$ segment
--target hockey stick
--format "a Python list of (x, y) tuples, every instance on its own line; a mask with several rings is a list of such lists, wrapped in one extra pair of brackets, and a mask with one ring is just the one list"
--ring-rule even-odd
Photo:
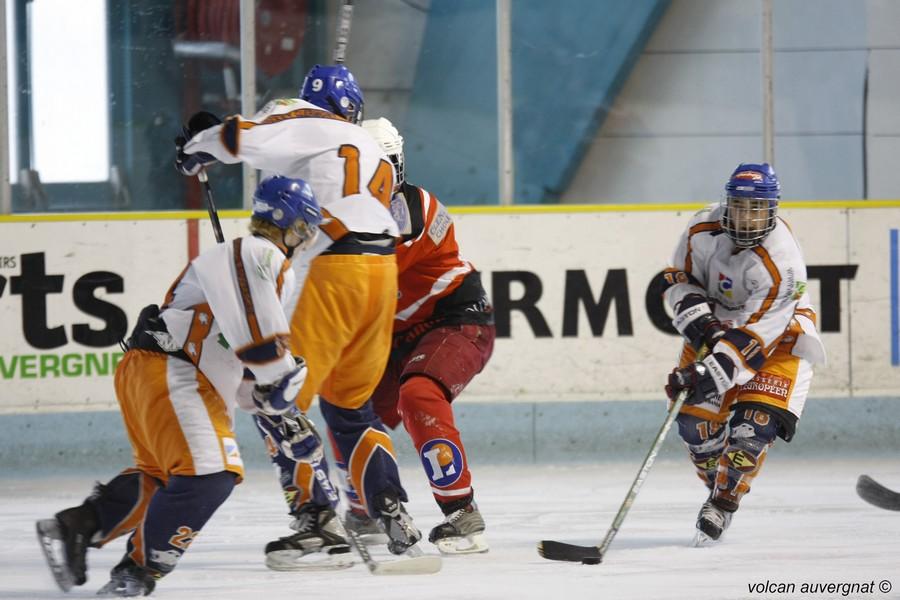
[[(215, 236), (218, 243), (224, 243), (224, 236), (222, 231), (216, 206), (213, 197), (212, 191), (205, 168), (201, 162), (200, 170), (197, 174), (198, 179), (204, 187), (208, 212)], [(220, 124), (222, 120), (213, 114), (205, 111), (200, 111), (193, 115), (187, 125), (182, 127), (181, 144), (184, 144), (186, 140), (192, 139), (194, 135), (210, 127)], [(208, 156), (209, 159), (214, 160), (212, 156)]]
[(442, 567), (442, 560), (440, 556), (425, 555), (418, 546), (412, 546), (407, 551), (408, 557), (389, 561), (376, 561), (371, 555), (368, 549), (359, 536), (357, 532), (348, 527), (342, 522), (350, 543), (373, 575), (406, 575), (431, 574), (439, 572)]
[(224, 243), (224, 238), (217, 210), (213, 197), (212, 191), (205, 168), (201, 168), (197, 176), (198, 179), (204, 187), (208, 212), (215, 236), (218, 243)]
[[(612, 523), (602, 542), (597, 546), (582, 546), (549, 540), (544, 540), (538, 543), (537, 550), (542, 557), (551, 560), (579, 562), (586, 564), (599, 564), (602, 560), (627, 515), (657, 456), (667, 433), (678, 414), (687, 397), (689, 389), (684, 389), (676, 396), (656, 437)], [(708, 354), (707, 349), (704, 345), (698, 352), (695, 360), (700, 361)]]
[(333, 58), (335, 64), (344, 64), (346, 56), (346, 50), (349, 43), (350, 29), (351, 29), (353, 8), (353, 0), (344, 0), (339, 11), (338, 18), (338, 24)]
[(900, 511), (900, 493), (893, 491), (877, 482), (867, 475), (860, 475), (857, 482), (856, 489), (857, 493), (865, 501), (877, 507), (887, 510)]

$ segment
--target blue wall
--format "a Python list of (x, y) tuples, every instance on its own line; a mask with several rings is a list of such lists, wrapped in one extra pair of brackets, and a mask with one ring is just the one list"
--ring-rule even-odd
[[(634, 0), (628, 3), (615, 0), (570, 0), (563, 4), (532, 1), (512, 3), (513, 112), (517, 203), (555, 202), (568, 183), (646, 41), (668, 5), (668, 0)], [(498, 184), (496, 25), (494, 4), (478, 0), (432, 3), (416, 73), (405, 131), (409, 180), (423, 184), (448, 204), (495, 204)]]

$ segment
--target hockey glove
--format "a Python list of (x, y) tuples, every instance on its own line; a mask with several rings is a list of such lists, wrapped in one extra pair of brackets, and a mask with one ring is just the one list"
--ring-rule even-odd
[(255, 414), (255, 421), (260, 429), (271, 441), (281, 454), (294, 461), (314, 462), (323, 458), (323, 453), (321, 440), (311, 421), (301, 412), (296, 408), (283, 415), (268, 415), (261, 413)]
[(271, 384), (261, 385), (255, 385), (252, 394), (253, 401), (260, 413), (271, 415), (277, 415), (285, 413), (293, 408), (295, 399), (307, 377), (308, 371), (305, 361), (300, 357), (295, 357), (295, 367)]
[(175, 166), (179, 173), (186, 176), (193, 176), (198, 174), (202, 168), (217, 162), (216, 158), (208, 153), (200, 152), (193, 154), (184, 153), (184, 145), (198, 133), (221, 123), (220, 119), (211, 113), (205, 111), (201, 111), (194, 114), (190, 119), (187, 125), (182, 127), (182, 134), (175, 138), (176, 153)]
[(708, 402), (719, 405), (719, 396), (732, 387), (732, 379), (734, 372), (734, 367), (730, 358), (720, 353), (706, 357), (702, 362), (697, 362), (682, 368), (675, 368), (668, 377), (668, 382), (665, 388), (666, 393), (670, 400), (674, 400), (681, 391), (687, 390), (686, 404), (697, 404)]
[(699, 294), (687, 294), (676, 306), (676, 316), (672, 324), (687, 340), (696, 352), (703, 346), (712, 349), (718, 339), (724, 335), (726, 327), (713, 314), (709, 304), (707, 298)]

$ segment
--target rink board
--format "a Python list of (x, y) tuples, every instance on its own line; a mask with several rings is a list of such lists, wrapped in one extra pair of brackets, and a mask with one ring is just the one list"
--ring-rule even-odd
[[(647, 293), (651, 280), (664, 266), (693, 209), (615, 207), (556, 207), (544, 210), (461, 210), (454, 215), (462, 252), (483, 274), (484, 283), (496, 305), (500, 333), (491, 362), (464, 393), (464, 402), (550, 402), (658, 399), (665, 374), (673, 367), (680, 345), (677, 336), (662, 330), (659, 296)], [(188, 259), (192, 228), (184, 213), (167, 218), (105, 219), (85, 216), (36, 217), (30, 223), (22, 217), (0, 221), (0, 286), (0, 413), (113, 409), (112, 373), (121, 353), (116, 340), (130, 329), (142, 305), (159, 302)], [(829, 357), (828, 367), (818, 369), (811, 394), (815, 397), (895, 396), (900, 384), (897, 330), (897, 230), (900, 225), (900, 206), (856, 208), (849, 204), (840, 208), (783, 208), (782, 213), (798, 237), (812, 273), (807, 286), (820, 316), (820, 326)], [(222, 218), (227, 238), (246, 232), (246, 218)], [(197, 241), (200, 251), (215, 242), (207, 223), (201, 219)]]

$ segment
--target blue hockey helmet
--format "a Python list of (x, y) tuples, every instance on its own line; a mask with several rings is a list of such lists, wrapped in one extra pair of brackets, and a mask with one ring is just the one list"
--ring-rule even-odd
[(364, 101), (362, 92), (353, 75), (344, 65), (317, 65), (309, 70), (300, 89), (300, 98), (342, 117), (355, 124), (361, 120)]
[(253, 195), (252, 218), (272, 224), (283, 231), (283, 243), (290, 249), (305, 248), (311, 245), (318, 232), (318, 227), (322, 220), (321, 210), (311, 188), (304, 180), (279, 176), (273, 176), (265, 179), (259, 184)]
[(780, 191), (780, 183), (772, 167), (767, 163), (758, 164), (750, 163), (742, 163), (734, 170), (725, 186), (724, 204), (720, 221), (723, 229), (737, 247), (748, 248), (758, 245), (774, 229)]

